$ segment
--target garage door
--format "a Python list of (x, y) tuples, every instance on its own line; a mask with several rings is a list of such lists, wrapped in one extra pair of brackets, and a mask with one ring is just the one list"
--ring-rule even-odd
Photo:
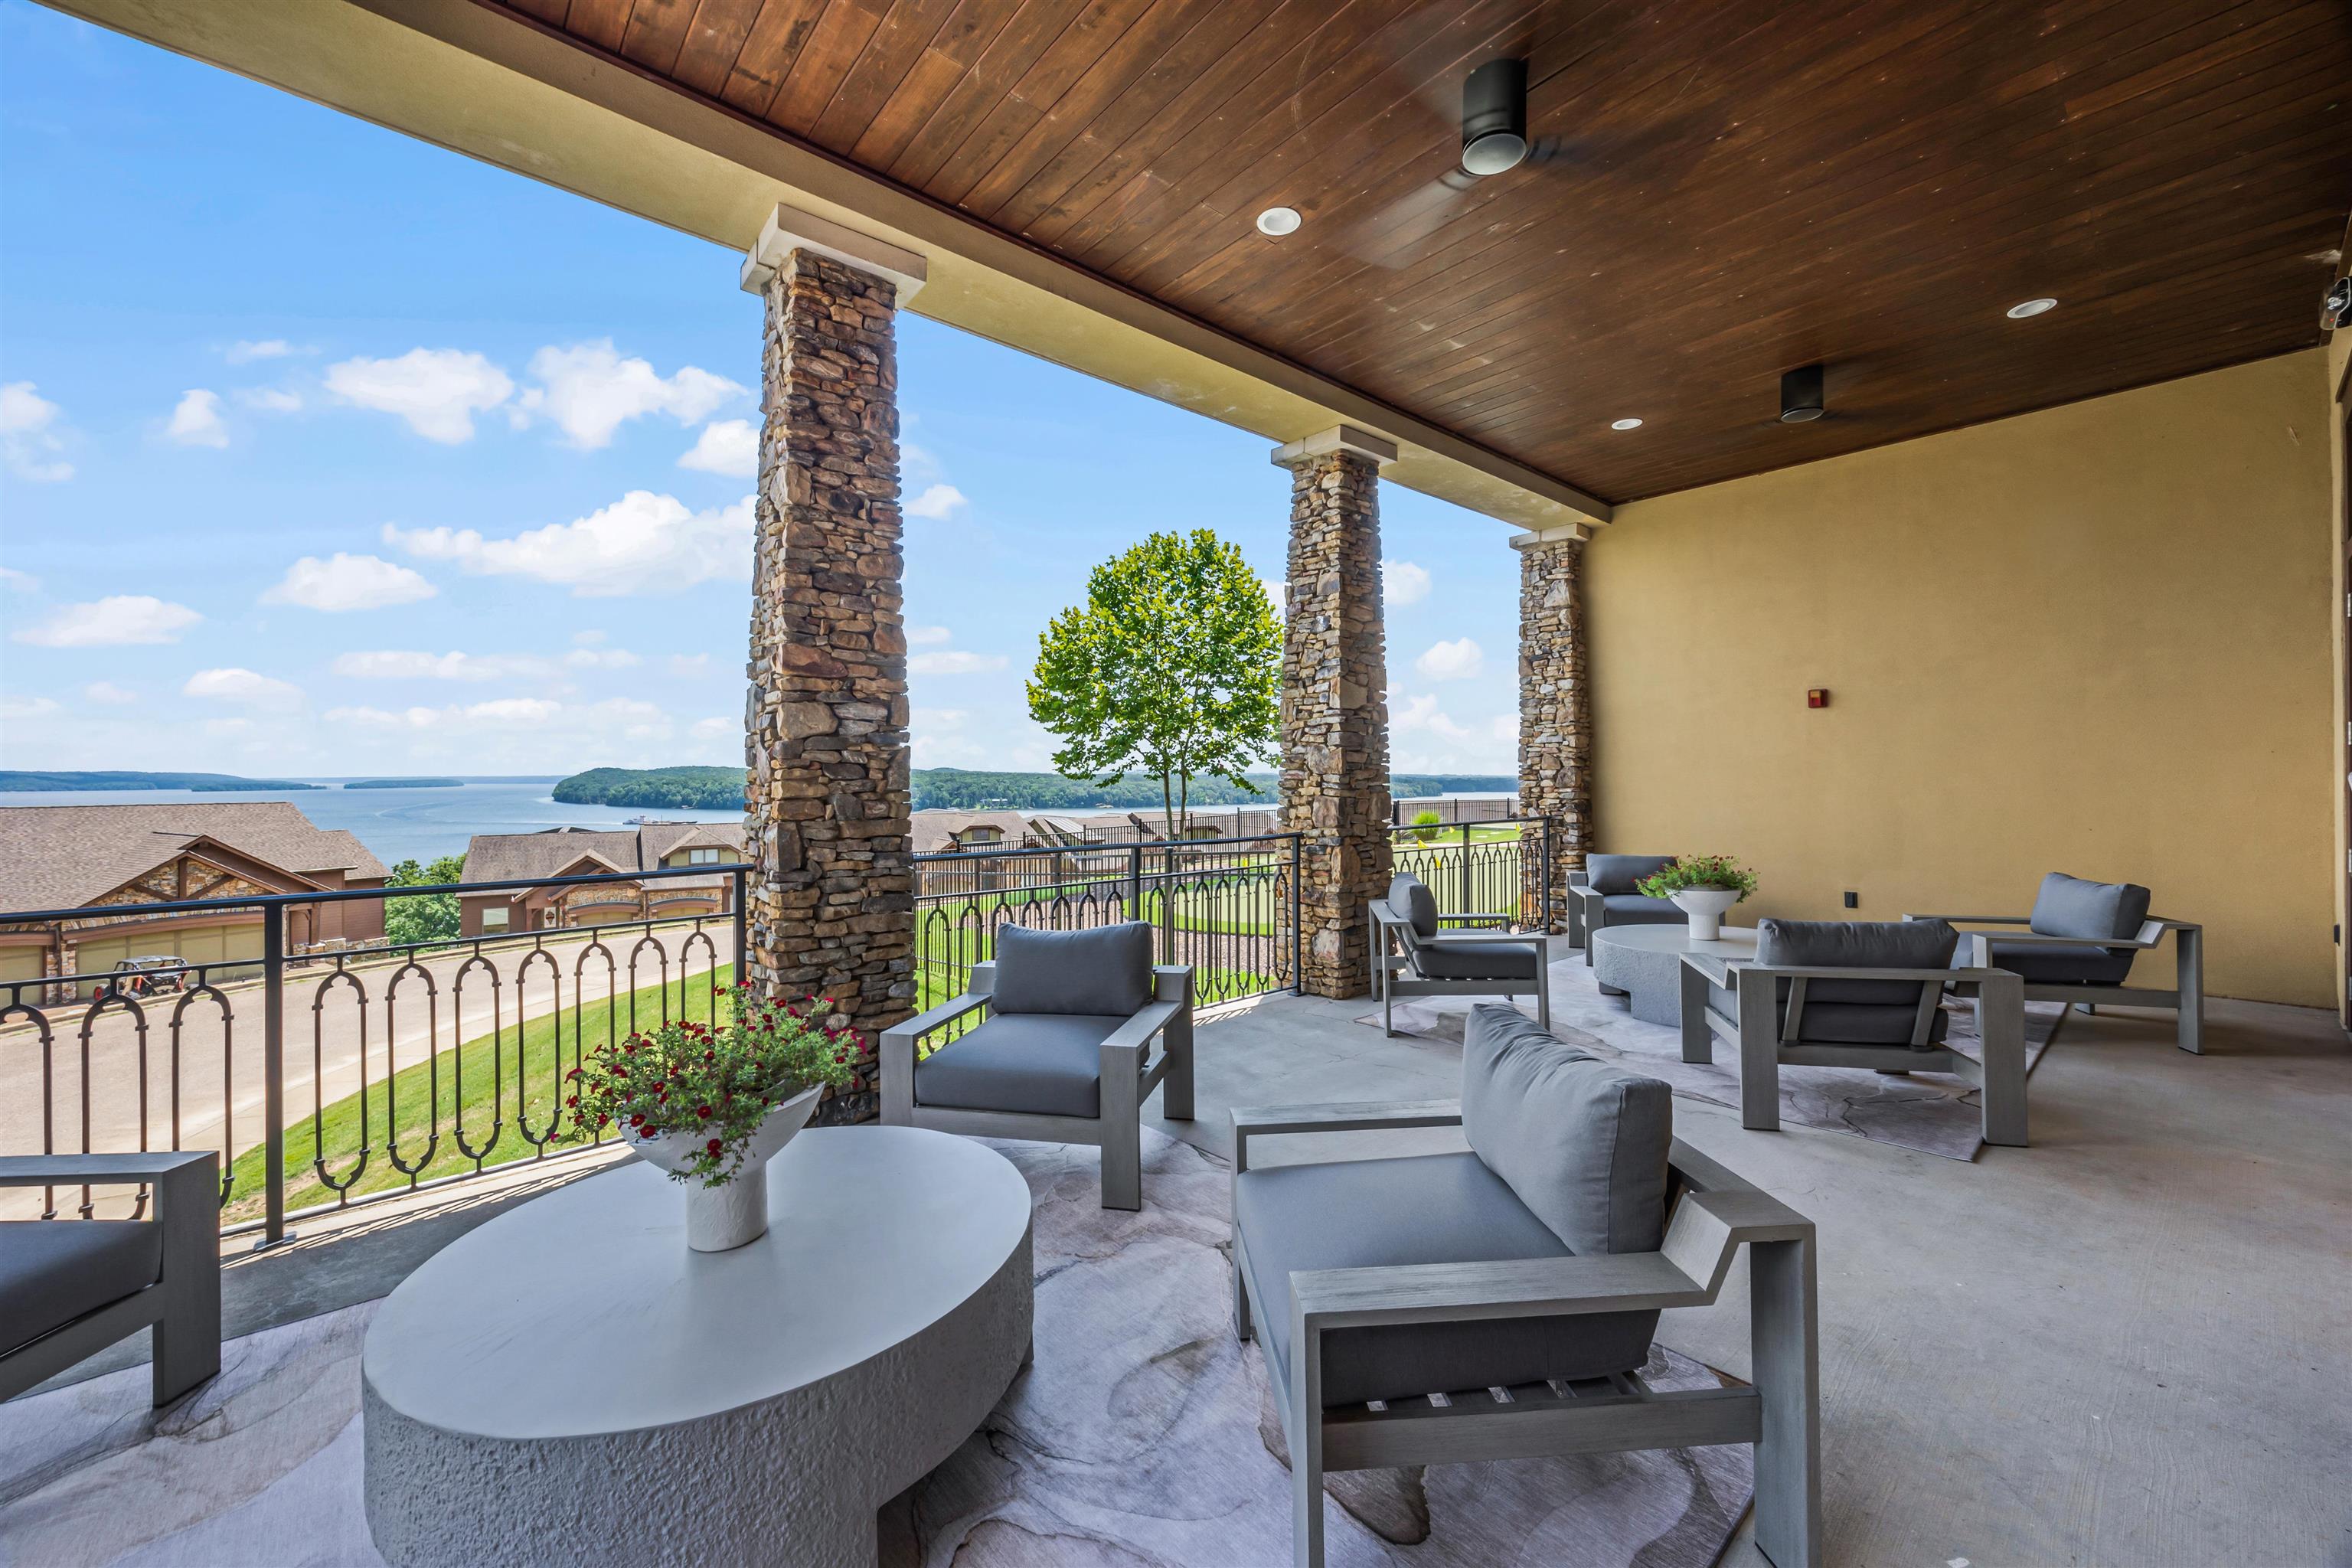
[[(37, 979), (44, 973), (44, 949), (37, 946), (0, 948), (0, 982)], [(0, 992), (0, 1005), (5, 1005), (10, 998), (8, 993)], [(38, 1000), (35, 994), (26, 993), (22, 999), (28, 1003)]]

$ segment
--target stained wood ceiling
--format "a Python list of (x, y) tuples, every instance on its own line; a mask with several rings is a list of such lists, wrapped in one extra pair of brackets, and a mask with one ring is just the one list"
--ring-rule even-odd
[[(2340, 0), (1726, 0), (1597, 4), (1402, 0), (488, 0), (821, 147), (1132, 289), (1613, 502), (1676, 490), (2316, 343), (2317, 307), (2352, 200), (2352, 6)], [(1549, 158), (1454, 191), (1460, 83), (1472, 67), (1506, 53), (1529, 59), (1531, 132)], [(1800, 426), (1776, 421), (1779, 373), (1825, 360), (1831, 417)], [(1253, 218), (1276, 204), (1306, 216), (1298, 234), (1265, 239)], [(2038, 320), (2009, 321), (2006, 307), (2042, 295), (2062, 302)]]

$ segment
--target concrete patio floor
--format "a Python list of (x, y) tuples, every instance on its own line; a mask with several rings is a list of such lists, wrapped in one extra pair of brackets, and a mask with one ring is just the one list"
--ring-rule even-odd
[[(2352, 1557), (2352, 1055), (2334, 1016), (2315, 1010), (2220, 1000), (2209, 1005), (2206, 1055), (2177, 1050), (2169, 1014), (2074, 1014), (2031, 1079), (2032, 1147), (1986, 1150), (1970, 1164), (1823, 1130), (1747, 1132), (1730, 1109), (1677, 1096), (1676, 1134), (1811, 1216), (1820, 1226), (1826, 1560), (1832, 1564), (2343, 1564)], [(1197, 1120), (1155, 1126), (1228, 1157), (1232, 1105), (1453, 1096), (1458, 1089), (1459, 1049), (1355, 1023), (1370, 1004), (1277, 996), (1233, 1006), (1201, 1026)], [(1747, 1373), (1745, 1264), (1717, 1307), (1665, 1313), (1660, 1342), (1732, 1373)], [(1403, 1132), (1276, 1140), (1255, 1161), (1460, 1148), (1454, 1133)], [(1766, 1568), (1743, 1531), (1724, 1563)]]

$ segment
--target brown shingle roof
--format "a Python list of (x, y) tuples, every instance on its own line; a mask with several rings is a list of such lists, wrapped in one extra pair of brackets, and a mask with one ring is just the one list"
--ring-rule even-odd
[(302, 877), (340, 869), (349, 880), (380, 879), (389, 874), (383, 863), (346, 830), (320, 830), (290, 802), (213, 802), (96, 805), (0, 807), (0, 909), (17, 910), (80, 907), (167, 861), (197, 838), (209, 838), (250, 858)]
[(584, 856), (593, 856), (625, 872), (656, 867), (671, 853), (689, 847), (717, 847), (730, 860), (740, 858), (745, 844), (740, 822), (700, 823), (655, 823), (613, 830), (561, 828), (529, 834), (475, 835), (469, 842), (462, 880), (467, 883), (557, 877)]

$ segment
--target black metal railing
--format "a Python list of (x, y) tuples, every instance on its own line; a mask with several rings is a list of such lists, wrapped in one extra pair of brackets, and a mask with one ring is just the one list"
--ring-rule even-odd
[(1524, 930), (1551, 930), (1560, 914), (1554, 907), (1556, 836), (1553, 819), (1507, 816), (1495, 819), (1391, 827), (1391, 851), (1395, 871), (1416, 876), (1432, 889), (1442, 913), (1501, 913)]
[[(223, 1153), (223, 1230), (279, 1241), (303, 1215), (395, 1196), (526, 1162), (583, 1152), (599, 1144), (565, 1125), (563, 1077), (593, 1047), (671, 1016), (717, 1022), (742, 937), (746, 865), (700, 866), (592, 876), (218, 899), (5, 914), (0, 928), (119, 931), (180, 917), (257, 916), (259, 953), (0, 981), (0, 1152), (58, 1152), (131, 1148), (215, 1148)], [(488, 892), (589, 889), (625, 882), (640, 889), (599, 923), (291, 951), (289, 918), (327, 906)], [(664, 913), (655, 886), (692, 879), (730, 891), (725, 909)], [(144, 1207), (143, 1187), (101, 1198), (84, 1186), (73, 1205), (83, 1215)], [(58, 1189), (38, 1189), (42, 1218), (58, 1214)]]
[(1297, 987), (1298, 982), (1300, 837), (1295, 833), (1249, 838), (963, 852), (915, 857), (916, 952), (919, 1006), (928, 1007), (962, 993), (972, 965), (993, 954), (996, 931), (1006, 923), (1040, 929), (1076, 929), (1143, 920), (1154, 927), (1155, 962), (1194, 966), (1197, 1002), (1203, 1005)]

